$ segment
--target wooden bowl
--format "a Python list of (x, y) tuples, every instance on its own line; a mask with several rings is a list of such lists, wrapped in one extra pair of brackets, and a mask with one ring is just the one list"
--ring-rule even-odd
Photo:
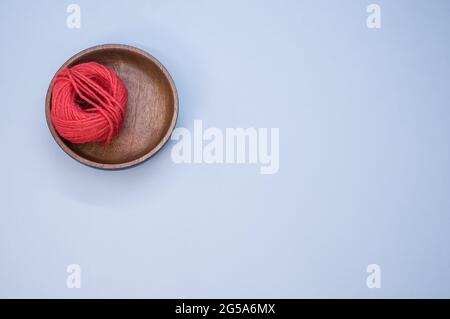
[(141, 50), (127, 45), (108, 44), (93, 47), (79, 52), (62, 65), (57, 73), (65, 67), (69, 67), (82, 63), (92, 61), (105, 65), (115, 71), (124, 82), (129, 92), (127, 111), (124, 125), (118, 136), (113, 139), (109, 145), (105, 146), (95, 143), (74, 144), (64, 139), (56, 131), (50, 118), (52, 89), (56, 74), (53, 78), (48, 88), (45, 105), (47, 123), (52, 135), (59, 146), (69, 155), (78, 161), (92, 167), (106, 169), (119, 169), (129, 167), (145, 161), (161, 149), (168, 140), (175, 126), (178, 113), (178, 100), (176, 88), (170, 75), (161, 63), (149, 54)]

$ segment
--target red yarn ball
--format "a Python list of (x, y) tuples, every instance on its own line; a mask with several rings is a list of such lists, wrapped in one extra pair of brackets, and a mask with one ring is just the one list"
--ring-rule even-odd
[(105, 66), (94, 62), (89, 62), (76, 65), (70, 68), (66, 68), (58, 73), (54, 82), (52, 92), (51, 119), (57, 133), (70, 142), (75, 143), (99, 142), (106, 146), (118, 134), (123, 125), (128, 99), (128, 92), (122, 80), (111, 70)]

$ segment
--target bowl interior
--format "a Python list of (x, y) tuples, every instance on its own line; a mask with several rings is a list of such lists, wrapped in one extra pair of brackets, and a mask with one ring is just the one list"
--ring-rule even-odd
[[(88, 165), (108, 169), (121, 168), (134, 165), (148, 158), (160, 149), (170, 136), (175, 124), (178, 109), (176, 90), (170, 75), (158, 61), (147, 53), (135, 48), (119, 45), (105, 45), (85, 50), (76, 55), (62, 66), (72, 66), (82, 63), (92, 61), (105, 65), (115, 71), (124, 82), (128, 90), (128, 105), (124, 125), (118, 136), (112, 140), (108, 146), (102, 146), (97, 143), (74, 144), (60, 137), (54, 129), (49, 117), (51, 105), (51, 91), (47, 96), (46, 107), (47, 121), (54, 137), (60, 146), (70, 155), (76, 159)], [(53, 87), (51, 82), (49, 90)]]

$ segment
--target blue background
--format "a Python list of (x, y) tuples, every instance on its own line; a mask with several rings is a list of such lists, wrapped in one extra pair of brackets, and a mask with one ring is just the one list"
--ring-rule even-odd
[[(81, 7), (81, 30), (66, 27), (68, 1), (0, 1), (0, 94), (1, 98), (0, 215), (0, 297), (148, 297), (152, 298), (237, 297), (295, 298), (306, 297), (450, 297), (450, 195), (449, 61), (450, 1), (376, 1), (382, 8), (382, 29), (376, 30), (366, 28), (366, 6), (374, 1), (273, 1), (196, 1), (76, 1)], [(150, 161), (126, 171), (100, 171), (82, 165), (66, 155), (53, 140), (45, 123), (44, 100), (50, 79), (63, 62), (80, 50), (101, 43), (123, 43), (139, 47), (153, 54), (167, 67), (177, 85), (180, 101), (179, 127), (192, 128), (194, 119), (202, 119), (205, 127), (280, 127), (280, 171), (274, 175), (260, 175), (256, 165), (175, 165), (170, 158), (172, 141)], [(382, 266), (382, 288), (366, 288), (366, 266), (373, 263)], [(66, 288), (67, 264), (80, 264), (82, 271), (82, 289)]]

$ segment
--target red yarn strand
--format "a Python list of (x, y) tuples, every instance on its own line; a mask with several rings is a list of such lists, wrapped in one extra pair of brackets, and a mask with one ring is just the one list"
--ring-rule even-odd
[(104, 145), (109, 144), (122, 128), (125, 116), (128, 98), (128, 92), (122, 80), (111, 70), (105, 66), (94, 62), (88, 62), (64, 69), (57, 75), (53, 85), (52, 94), (51, 120), (58, 134), (72, 143), (98, 142)]

